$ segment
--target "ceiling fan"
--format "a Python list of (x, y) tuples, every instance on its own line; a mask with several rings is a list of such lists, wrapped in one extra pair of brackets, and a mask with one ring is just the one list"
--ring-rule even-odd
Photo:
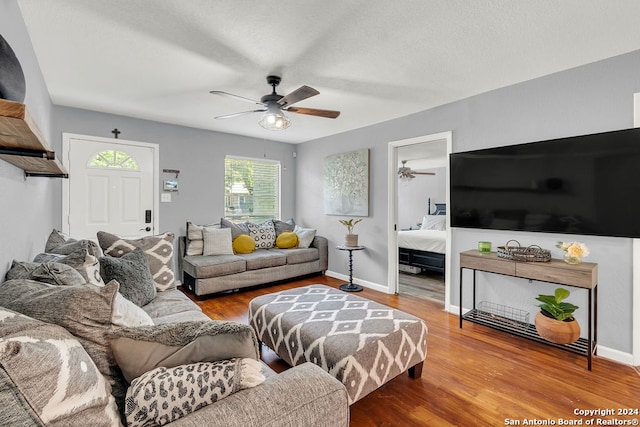
[(399, 179), (407, 181), (415, 178), (415, 175), (435, 175), (435, 172), (420, 172), (412, 170), (411, 168), (406, 166), (406, 160), (401, 161), (402, 165), (398, 170)]
[(317, 90), (305, 85), (304, 85), (284, 96), (276, 93), (276, 87), (281, 83), (281, 77), (271, 75), (267, 77), (267, 83), (272, 86), (272, 93), (262, 96), (259, 102), (254, 100), (241, 96), (222, 91), (213, 90), (209, 93), (216, 95), (228, 96), (233, 98), (260, 106), (260, 108), (252, 110), (224, 115), (215, 117), (215, 119), (225, 119), (247, 114), (256, 113), (265, 113), (258, 123), (267, 130), (282, 130), (288, 128), (292, 122), (283, 112), (290, 112), (334, 119), (340, 115), (339, 111), (298, 107), (291, 106), (295, 103), (319, 94)]

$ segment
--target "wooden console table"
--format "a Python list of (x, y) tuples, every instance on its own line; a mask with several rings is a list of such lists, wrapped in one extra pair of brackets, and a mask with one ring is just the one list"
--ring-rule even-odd
[[(460, 328), (462, 328), (463, 319), (469, 321), (523, 337), (568, 351), (586, 356), (588, 360), (588, 369), (592, 370), (592, 357), (597, 351), (597, 288), (598, 276), (596, 263), (582, 263), (575, 265), (570, 265), (561, 260), (553, 259), (549, 262), (520, 262), (507, 260), (499, 258), (495, 252), (482, 254), (476, 250), (471, 250), (460, 253)], [(476, 271), (486, 272), (526, 279), (563, 285), (584, 289), (588, 291), (588, 315), (587, 338), (581, 338), (575, 343), (564, 345), (552, 343), (539, 336), (533, 324), (521, 324), (506, 321), (476, 308)], [(463, 272), (464, 268), (473, 270), (473, 308), (463, 315)]]

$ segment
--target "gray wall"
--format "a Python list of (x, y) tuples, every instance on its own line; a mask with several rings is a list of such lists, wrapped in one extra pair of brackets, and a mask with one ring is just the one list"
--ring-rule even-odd
[[(30, 259), (36, 254), (44, 249), (44, 244), (48, 235), (57, 224), (52, 214), (59, 202), (58, 197), (59, 179), (31, 177), (25, 179), (24, 172), (4, 161), (0, 161), (0, 233), (2, 240), (0, 247), (0, 277), (4, 277), (13, 259), (23, 260)], [(31, 115), (45, 136), (50, 140), (51, 113), (52, 105), (18, 6), (16, 1), (1, 1), (0, 6), (0, 33), (11, 46), (22, 66), (26, 82), (26, 92), (25, 103)]]
[[(640, 50), (628, 54), (497, 90), (384, 123), (305, 143), (298, 147), (298, 182), (296, 201), (298, 218), (319, 228), (330, 240), (330, 249), (341, 242), (343, 231), (335, 217), (324, 215), (322, 207), (322, 159), (326, 156), (356, 149), (370, 148), (370, 216), (359, 225), (360, 242), (368, 248), (354, 256), (354, 277), (387, 286), (387, 196), (387, 146), (392, 141), (452, 130), (454, 152), (542, 140), (633, 127), (633, 92), (640, 92)], [(454, 229), (452, 233), (452, 252), (449, 260), (453, 273), (451, 291), (451, 304), (458, 305), (458, 253), (476, 247), (478, 240), (490, 240), (497, 246), (514, 237), (524, 245), (536, 244), (553, 250), (557, 240), (577, 240), (585, 242), (593, 253), (585, 261), (598, 262), (600, 283), (598, 338), (603, 346), (628, 353), (632, 352), (632, 239), (551, 234)], [(532, 319), (536, 311), (534, 296), (552, 291), (556, 286), (484, 274), (480, 279), (479, 300), (486, 300), (530, 311)], [(345, 257), (332, 248), (329, 259), (329, 270), (347, 275)], [(582, 325), (586, 325), (586, 292), (574, 291), (570, 300), (583, 307), (576, 315)], [(465, 298), (463, 306), (470, 307), (471, 299)], [(560, 257), (557, 249), (553, 256)]]
[[(115, 128), (121, 131), (120, 139), (159, 144), (160, 179), (158, 183), (158, 192), (162, 190), (162, 179), (175, 178), (175, 174), (162, 174), (163, 169), (179, 169), (179, 191), (172, 194), (172, 202), (160, 204), (160, 233), (169, 231), (184, 236), (186, 219), (198, 224), (217, 223), (224, 214), (224, 159), (226, 155), (279, 160), (282, 166), (281, 196), (281, 214), (284, 219), (295, 216), (295, 170), (294, 145), (185, 127), (67, 107), (53, 106), (53, 138), (60, 142), (64, 133), (80, 134), (110, 138), (114, 136), (110, 132)], [(62, 207), (60, 194), (56, 210), (59, 218)]]

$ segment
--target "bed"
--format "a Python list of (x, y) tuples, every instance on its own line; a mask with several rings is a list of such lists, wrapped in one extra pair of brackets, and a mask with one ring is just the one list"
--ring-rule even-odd
[(431, 213), (424, 218), (423, 224), (424, 229), (410, 230), (403, 230), (398, 232), (399, 263), (404, 266), (408, 266), (417, 271), (427, 270), (439, 273), (444, 273), (445, 263), (446, 241), (446, 232), (444, 229), (444, 221), (446, 213), (446, 204), (435, 203), (435, 209), (432, 213), (431, 203), (429, 199), (427, 212)]

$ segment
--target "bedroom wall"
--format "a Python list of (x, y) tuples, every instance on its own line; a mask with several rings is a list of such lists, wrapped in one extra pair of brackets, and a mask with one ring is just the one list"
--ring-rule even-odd
[(422, 222), (423, 216), (427, 214), (428, 199), (431, 198), (431, 213), (435, 208), (435, 203), (445, 203), (446, 199), (446, 168), (420, 169), (425, 172), (432, 172), (436, 175), (420, 175), (408, 182), (399, 182), (397, 195), (398, 199), (398, 229), (406, 229), (411, 227), (414, 229), (419, 228), (417, 224)]
[[(0, 159), (0, 192), (2, 199), (0, 206), (0, 233), (2, 240), (0, 247), (0, 278), (3, 278), (13, 259), (30, 260), (36, 254), (42, 251), (48, 234), (57, 223), (54, 211), (57, 201), (56, 194), (60, 184), (60, 178), (46, 178), (30, 177), (26, 179), (23, 171)], [(52, 105), (19, 8), (16, 1), (1, 1), (0, 6), (0, 33), (12, 48), (22, 67), (26, 83), (25, 103), (31, 115), (50, 144), (53, 149), (57, 151), (59, 147), (51, 143), (51, 115)], [(0, 64), (0, 74), (2, 71), (2, 64)]]
[[(296, 195), (296, 211), (299, 218), (320, 228), (330, 241), (330, 249), (341, 242), (343, 232), (335, 217), (324, 215), (322, 207), (322, 159), (329, 155), (362, 148), (370, 148), (370, 214), (359, 226), (360, 242), (368, 248), (354, 256), (354, 277), (387, 288), (387, 198), (388, 142), (452, 130), (454, 152), (542, 140), (633, 127), (633, 94), (640, 91), (640, 50), (624, 55), (496, 90), (384, 123), (305, 143), (298, 147), (298, 189)], [(523, 245), (536, 244), (553, 250), (557, 240), (577, 240), (585, 242), (591, 249), (590, 261), (598, 263), (600, 280), (598, 337), (600, 345), (625, 355), (632, 352), (632, 239), (514, 232), (454, 229), (452, 233), (452, 251), (449, 261), (453, 274), (450, 295), (452, 304), (458, 305), (458, 253), (476, 247), (478, 240), (490, 240), (496, 246), (516, 237)], [(527, 310), (534, 314), (537, 310), (534, 298), (539, 293), (553, 292), (554, 285), (536, 283), (490, 275), (481, 275), (479, 298)], [(329, 271), (347, 275), (346, 257), (332, 248), (329, 257)], [(584, 309), (578, 311), (578, 320), (585, 326), (586, 308), (585, 296), (576, 291), (570, 298)], [(464, 306), (470, 306), (472, 302), (465, 300)]]

